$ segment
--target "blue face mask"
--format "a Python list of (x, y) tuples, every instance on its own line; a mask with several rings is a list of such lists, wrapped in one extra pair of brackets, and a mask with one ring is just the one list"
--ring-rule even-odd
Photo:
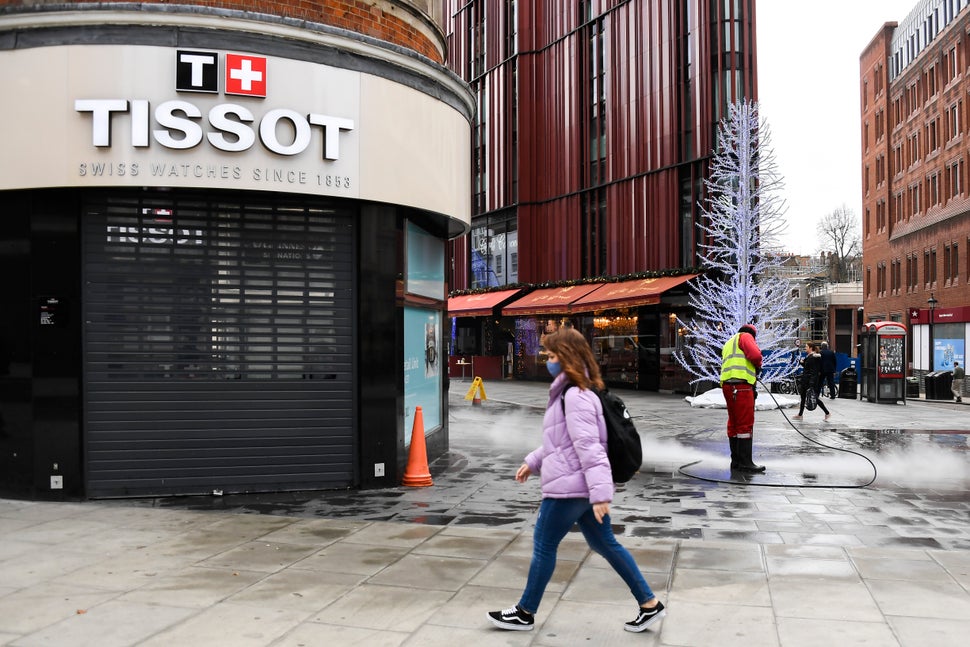
[(560, 362), (550, 362), (552, 361), (546, 363), (546, 367), (551, 376), (556, 377), (561, 373), (562, 369)]

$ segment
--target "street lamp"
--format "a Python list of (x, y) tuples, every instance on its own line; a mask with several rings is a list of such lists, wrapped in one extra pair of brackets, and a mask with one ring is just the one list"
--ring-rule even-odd
[(934, 369), (934, 338), (933, 334), (934, 316), (934, 311), (938, 302), (934, 297), (934, 295), (931, 291), (931, 295), (927, 302), (930, 308), (929, 327), (929, 369), (932, 373)]

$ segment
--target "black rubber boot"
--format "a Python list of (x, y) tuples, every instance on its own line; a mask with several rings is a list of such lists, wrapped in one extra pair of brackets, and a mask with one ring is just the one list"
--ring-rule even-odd
[(737, 437), (729, 437), (729, 443), (731, 454), (731, 458), (730, 469), (734, 470), (738, 469), (740, 463), (739, 458), (739, 454), (737, 444)]
[(736, 438), (739, 462), (737, 469), (743, 472), (763, 472), (766, 470), (765, 466), (756, 465), (753, 461), (752, 455), (753, 451), (753, 442), (751, 438)]

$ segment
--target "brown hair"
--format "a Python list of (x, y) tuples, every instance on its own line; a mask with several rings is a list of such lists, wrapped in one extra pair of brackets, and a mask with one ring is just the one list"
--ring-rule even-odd
[(563, 371), (568, 377), (570, 382), (585, 390), (591, 387), (602, 389), (606, 387), (601, 377), (600, 371), (588, 342), (582, 334), (574, 328), (563, 328), (558, 331), (545, 336), (542, 341), (544, 347), (556, 354), (562, 366)]

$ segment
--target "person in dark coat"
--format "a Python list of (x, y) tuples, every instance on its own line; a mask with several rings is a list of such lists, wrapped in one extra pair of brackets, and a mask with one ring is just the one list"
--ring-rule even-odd
[[(822, 359), (818, 349), (818, 345), (814, 342), (809, 342), (807, 346), (807, 354), (801, 361), (803, 368), (800, 383), (801, 398), (800, 403), (799, 413), (791, 419), (797, 420), (801, 420), (805, 408), (808, 389), (817, 389), (820, 382), (822, 366)], [(830, 413), (823, 402), (820, 396), (817, 400), (818, 407), (822, 409), (825, 414), (824, 420), (828, 421), (830, 417)]]
[(820, 351), (821, 361), (821, 371), (816, 389), (817, 394), (821, 394), (823, 382), (827, 384), (829, 388), (828, 392), (830, 399), (835, 399), (835, 383), (834, 376), (837, 365), (836, 356), (834, 352), (830, 350), (827, 342), (822, 342)]

